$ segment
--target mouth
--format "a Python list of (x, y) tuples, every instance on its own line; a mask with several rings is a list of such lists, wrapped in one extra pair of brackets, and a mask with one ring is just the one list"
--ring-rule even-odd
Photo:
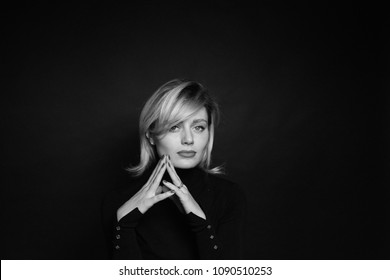
[(191, 158), (195, 156), (196, 154), (196, 152), (194, 151), (183, 151), (185, 150), (177, 152), (178, 155), (184, 158)]

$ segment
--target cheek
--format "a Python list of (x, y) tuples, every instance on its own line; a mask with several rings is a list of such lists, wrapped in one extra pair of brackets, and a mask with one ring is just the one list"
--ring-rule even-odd
[(207, 133), (206, 135), (202, 135), (199, 139), (198, 141), (199, 145), (199, 148), (202, 148), (200, 149), (205, 150), (207, 147), (209, 140), (209, 134)]
[(170, 146), (164, 145), (164, 143), (156, 143), (156, 149), (159, 155), (162, 156), (160, 155), (165, 154), (170, 150), (169, 147)]
[(174, 150), (175, 148), (175, 140), (170, 138), (173, 138), (171, 137), (165, 137), (161, 139), (156, 141), (156, 149), (158, 153), (161, 157), (162, 154), (168, 154)]

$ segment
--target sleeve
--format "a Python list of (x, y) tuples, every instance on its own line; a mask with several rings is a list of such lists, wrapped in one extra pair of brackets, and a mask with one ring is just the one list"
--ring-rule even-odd
[(138, 208), (135, 208), (118, 222), (117, 221), (114, 225), (112, 240), (113, 248), (113, 259), (142, 259), (142, 255), (139, 248), (135, 229), (139, 221), (143, 215)]
[(191, 230), (195, 235), (200, 259), (242, 259), (242, 229), (245, 213), (245, 197), (242, 191), (237, 188), (237, 193), (233, 192), (229, 197), (226, 204), (227, 206), (222, 217), (218, 222), (218, 225), (213, 225), (211, 221), (207, 219), (205, 220), (192, 213), (187, 214), (186, 217), (187, 222)]
[(216, 233), (215, 228), (208, 220), (204, 220), (191, 212), (186, 215), (186, 219), (187, 223), (190, 227), (191, 230), (195, 235), (198, 251), (200, 259), (224, 259), (221, 255), (221, 245)]
[(245, 218), (246, 210), (246, 201), (244, 193), (241, 188), (237, 187), (230, 193), (229, 197), (228, 202), (225, 209), (224, 214), (218, 223), (217, 234), (221, 243), (221, 254), (223, 259), (242, 259), (243, 237), (243, 227)]
[(136, 208), (125, 216), (118, 222), (116, 216), (116, 212), (121, 202), (116, 195), (110, 194), (103, 200), (102, 213), (103, 224), (106, 240), (107, 254), (108, 258), (115, 259), (141, 259), (142, 257), (138, 244), (135, 229), (139, 221), (143, 215), (138, 208)]

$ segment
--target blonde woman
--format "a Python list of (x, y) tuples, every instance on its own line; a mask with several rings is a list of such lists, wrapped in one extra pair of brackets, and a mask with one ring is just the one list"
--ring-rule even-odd
[(219, 115), (218, 106), (201, 84), (193, 81), (175, 79), (168, 82), (160, 87), (147, 101), (141, 113), (139, 125), (140, 137), (140, 164), (127, 169), (136, 179), (127, 186), (114, 190), (105, 199), (103, 217), (110, 232), (112, 257), (116, 259), (241, 259), (241, 229), (244, 211), (244, 195), (240, 188), (220, 175), (221, 168), (210, 168), (214, 134), (214, 128), (218, 121)]

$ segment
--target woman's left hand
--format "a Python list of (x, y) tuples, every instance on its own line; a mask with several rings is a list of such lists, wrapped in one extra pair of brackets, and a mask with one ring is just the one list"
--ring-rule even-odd
[(196, 215), (206, 220), (205, 214), (199, 205), (195, 200), (191, 194), (188, 189), (182, 182), (176, 172), (171, 161), (167, 159), (167, 170), (172, 180), (173, 184), (163, 180), (163, 184), (168, 188), (175, 191), (175, 193), (179, 199), (180, 202), (183, 207), (186, 214), (191, 212)]

